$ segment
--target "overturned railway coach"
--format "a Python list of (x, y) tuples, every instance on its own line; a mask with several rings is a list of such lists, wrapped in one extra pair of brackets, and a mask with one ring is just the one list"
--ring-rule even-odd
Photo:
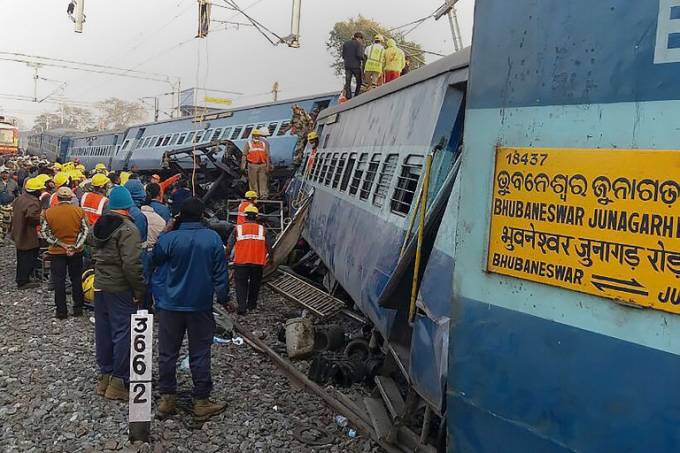
[[(298, 174), (298, 183), (314, 194), (304, 235), (334, 276), (389, 343), (387, 349), (398, 357), (409, 382), (428, 405), (447, 418), (449, 450), (458, 452), (679, 451), (680, 435), (674, 424), (680, 403), (673, 395), (673, 377), (680, 375), (680, 302), (676, 259), (680, 249), (677, 172), (680, 167), (680, 131), (675, 127), (680, 99), (680, 56), (677, 32), (679, 3), (660, 0), (630, 2), (577, 0), (561, 4), (533, 1), (477, 0), (468, 80), (466, 59), (457, 54), (321, 115), (321, 147), (310, 177)], [(433, 154), (416, 317), (408, 324), (408, 295), (414, 267), (408, 232), (424, 178), (422, 163), (425, 153)], [(658, 229), (601, 221), (610, 218), (664, 219)], [(540, 207), (528, 216), (513, 214), (507, 202)], [(461, 137), (464, 141), (460, 168), (455, 160)], [(437, 215), (442, 197), (446, 198), (441, 216)]]

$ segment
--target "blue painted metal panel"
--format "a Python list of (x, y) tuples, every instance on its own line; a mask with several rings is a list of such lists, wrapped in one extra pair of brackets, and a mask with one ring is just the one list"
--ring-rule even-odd
[[(570, 0), (566, 2), (539, 0), (520, 0), (508, 1), (482, 0), (476, 5), (475, 30), (473, 45), (469, 106), (473, 108), (507, 107), (604, 103), (680, 99), (680, 86), (677, 82), (680, 64), (653, 64), (657, 44), (656, 35), (660, 4), (660, 0), (638, 0), (634, 1), (612, 0)], [(670, 11), (662, 13), (662, 17), (670, 17)]]

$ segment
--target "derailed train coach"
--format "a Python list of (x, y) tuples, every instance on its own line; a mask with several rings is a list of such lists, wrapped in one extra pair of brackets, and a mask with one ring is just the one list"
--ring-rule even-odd
[[(298, 176), (313, 192), (305, 237), (335, 277), (388, 342), (387, 349), (399, 357), (408, 381), (428, 405), (447, 418), (449, 452), (680, 451), (680, 435), (675, 425), (680, 403), (673, 393), (674, 376), (680, 376), (680, 304), (677, 261), (680, 251), (677, 171), (680, 166), (680, 129), (676, 127), (680, 95), (680, 42), (677, 31), (680, 4), (665, 0), (573, 2), (477, 0), (469, 76), (462, 56), (453, 55), (322, 115), (321, 147), (310, 178)], [(420, 158), (430, 151), (434, 157), (415, 321), (406, 322), (408, 295), (413, 269), (408, 232), (423, 182)], [(630, 221), (598, 222), (603, 217), (660, 219), (675, 228), (642, 228)], [(506, 201), (540, 207), (517, 214), (501, 208)], [(561, 210), (583, 213), (559, 220), (548, 213)], [(460, 167), (456, 161), (457, 144), (464, 136)], [(442, 196), (447, 197), (441, 220), (436, 216)], [(416, 186), (415, 193), (406, 197), (403, 188)]]

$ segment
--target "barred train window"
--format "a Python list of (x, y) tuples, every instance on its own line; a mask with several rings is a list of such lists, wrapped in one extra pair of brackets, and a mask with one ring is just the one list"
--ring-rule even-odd
[(239, 136), (243, 128), (244, 127), (240, 126), (235, 128), (234, 129), (233, 133), (231, 136), (231, 140), (236, 140)]
[(252, 132), (255, 126), (256, 125), (251, 124), (246, 126), (241, 137), (241, 139), (246, 139), (250, 138)]
[(212, 138), (210, 140), (211, 142), (214, 141), (218, 140), (222, 132), (222, 130), (221, 128), (217, 128), (213, 134)]
[(209, 141), (211, 136), (214, 130), (210, 129), (206, 131), (203, 137), (202, 143), (203, 142), (207, 142)]
[(379, 166), (381, 159), (381, 154), (376, 154), (372, 156), (371, 161), (366, 172), (366, 176), (361, 188), (359, 195), (361, 200), (367, 200), (372, 190), (373, 185)]
[(347, 153), (342, 153), (339, 162), (337, 170), (334, 175), (332, 187), (337, 188), (342, 176), (347, 160)]
[(325, 160), (325, 154), (320, 154), (320, 152), (317, 156), (312, 174), (312, 179), (313, 181), (317, 181), (319, 180), (319, 176), (321, 172), (321, 168), (324, 160)]
[(177, 144), (180, 145), (182, 145), (183, 144), (185, 140), (187, 135), (186, 133), (182, 133), (179, 137)]
[(169, 145), (175, 145), (180, 134), (176, 133), (172, 136), (171, 142), (170, 140)]
[(349, 195), (356, 195), (359, 189), (362, 178), (367, 166), (368, 158), (368, 153), (362, 153), (359, 158), (351, 182), (349, 190)]
[(287, 120), (282, 122), (280, 127), (277, 133), (277, 136), (281, 136), (286, 134), (289, 131), (285, 130), (290, 126), (290, 121)]
[(350, 153), (348, 161), (346, 170), (342, 179), (340, 187), (340, 191), (345, 191), (349, 183), (356, 160), (357, 154), (355, 153)]
[(402, 215), (408, 214), (414, 199), (419, 180), (422, 173), (423, 163), (424, 157), (420, 155), (411, 155), (406, 158), (401, 169), (401, 173), (398, 178), (393, 197), (391, 201), (391, 212)]
[(232, 129), (233, 128), (229, 127), (225, 129), (223, 134), (222, 137), (223, 140), (227, 140), (230, 139), (230, 136)]
[(162, 141), (162, 146), (167, 146), (169, 144), (171, 137), (171, 135), (166, 135), (164, 138), (163, 143)]
[(388, 154), (383, 165), (373, 198), (373, 204), (378, 207), (382, 207), (386, 198), (391, 182), (396, 171), (399, 155), (395, 154)]
[(270, 136), (274, 136), (275, 131), (278, 125), (278, 122), (273, 122), (268, 125), (269, 134)]
[(332, 177), (334, 173), (337, 166), (338, 158), (339, 154), (338, 153), (334, 153), (331, 157), (329, 166), (328, 167), (328, 171), (325, 176), (324, 183), (327, 186), (329, 186), (332, 180)]

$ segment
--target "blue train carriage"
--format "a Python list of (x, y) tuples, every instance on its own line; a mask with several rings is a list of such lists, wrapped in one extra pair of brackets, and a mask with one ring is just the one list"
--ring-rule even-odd
[(67, 155), (67, 160), (72, 160), (77, 159), (85, 166), (87, 170), (92, 170), (99, 163), (103, 163), (109, 168), (112, 161), (120, 150), (122, 144), (127, 132), (125, 129), (120, 131), (100, 132), (84, 134), (73, 137), (70, 144)]
[[(444, 416), (448, 339), (451, 317), (451, 274), (453, 266), (456, 214), (452, 206), (442, 215), (448, 204), (455, 206), (458, 188), (455, 184), (462, 139), (469, 52), (465, 50), (436, 62), (339, 106), (324, 111), (319, 117), (320, 148), (313, 166), (306, 177), (300, 171), (293, 197), (303, 181), (307, 191), (313, 191), (313, 198), (303, 236), (363, 313), (367, 315), (386, 342), (385, 351), (425, 403), (439, 415)], [(427, 154), (432, 156), (428, 195), (424, 245), (421, 250), (420, 281), (415, 318), (409, 323), (410, 296), (416, 246), (419, 198), (423, 187)]]
[[(242, 107), (217, 112), (198, 117), (189, 117), (135, 126), (130, 128), (119, 152), (113, 159), (112, 165), (115, 170), (137, 168), (141, 171), (156, 171), (163, 167), (163, 157), (166, 152), (187, 147), (193, 144), (205, 144), (219, 140), (230, 140), (241, 150), (256, 128), (268, 128), (270, 133), (269, 141), (274, 168), (289, 168), (292, 164), (294, 150), (297, 138), (288, 131), (292, 114), (291, 110), (292, 104), (299, 104), (308, 112), (321, 110), (337, 102), (337, 93), (329, 93), (319, 95)], [(187, 167), (192, 167), (191, 158), (182, 163)]]
[(452, 271), (455, 321), (451, 324), (448, 399), (451, 452), (680, 452), (680, 432), (677, 428), (680, 405), (674, 386), (680, 373), (679, 220), (678, 200), (680, 76), (680, 2), (667, 0), (550, 2), (530, 0), (477, 0), (471, 62), (455, 266)]
[(44, 157), (51, 161), (66, 162), (72, 137), (82, 133), (71, 129), (53, 129), (46, 131), (29, 133), (26, 143), (26, 153), (33, 156)]

